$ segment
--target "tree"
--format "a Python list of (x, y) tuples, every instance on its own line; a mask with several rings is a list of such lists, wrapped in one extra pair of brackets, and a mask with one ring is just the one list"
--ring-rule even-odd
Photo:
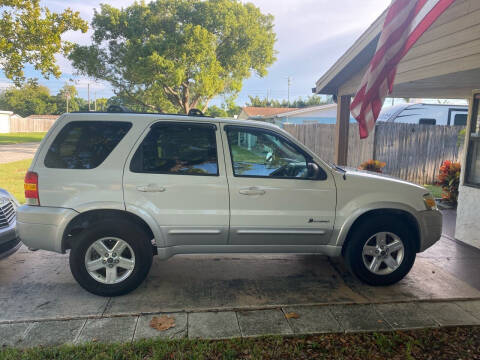
[(95, 100), (96, 106), (96, 110), (99, 111), (106, 111), (108, 107), (108, 100), (110, 99), (104, 98), (98, 98)]
[(223, 109), (215, 105), (211, 105), (207, 110), (205, 114), (208, 116), (226, 118), (224, 117), (228, 117), (228, 116), (227, 112)]
[(40, 85), (34, 80), (30, 80), (19, 88), (11, 88), (6, 90), (0, 94), (0, 107), (3, 110), (8, 110), (18, 114), (24, 117), (34, 114), (52, 114), (57, 112), (57, 105), (54, 98), (50, 96), (50, 92), (48, 88)]
[(262, 98), (258, 96), (249, 96), (249, 103), (247, 103), (247, 106), (262, 107), (283, 107), (302, 108), (312, 106), (316, 106), (333, 103), (333, 99), (330, 97), (325, 98), (317, 95), (311, 95), (305, 100), (301, 97), (294, 101), (289, 103), (287, 100), (281, 100)]
[(0, 21), (0, 69), (4, 72), (6, 77), (13, 80), (16, 85), (20, 86), (25, 79), (23, 71), (25, 64), (32, 64), (36, 70), (41, 71), (42, 75), (47, 78), (52, 75), (58, 78), (61, 73), (54, 56), (58, 54), (68, 55), (72, 48), (72, 44), (60, 38), (64, 33), (71, 30), (86, 32), (89, 25), (79, 17), (79, 12), (75, 12), (70, 9), (66, 9), (61, 13), (54, 13), (45, 8), (40, 7), (40, 0), (0, 0), (0, 6), (2, 10)]
[(171, 112), (177, 110), (187, 113), (192, 108), (200, 108), (205, 111), (211, 99), (220, 94), (235, 94), (241, 90), (243, 80), (255, 74), (261, 77), (266, 75), (267, 69), (275, 60), (274, 45), (276, 38), (273, 28), (273, 16), (263, 14), (251, 3), (243, 4), (240, 0), (157, 0), (150, 3), (137, 2), (126, 8), (120, 9), (103, 4), (99, 12), (95, 11), (92, 25), (94, 32), (92, 46), (76, 46), (68, 58), (79, 72), (99, 80), (107, 81), (113, 86), (116, 96), (124, 102), (134, 103), (145, 110)]
[[(79, 111), (80, 105), (79, 107), (78, 93), (75, 87), (76, 86), (65, 84), (59, 91), (55, 97), (55, 100), (57, 108), (57, 114), (61, 114), (74, 111)], [(68, 110), (67, 107), (67, 98), (68, 100)]]

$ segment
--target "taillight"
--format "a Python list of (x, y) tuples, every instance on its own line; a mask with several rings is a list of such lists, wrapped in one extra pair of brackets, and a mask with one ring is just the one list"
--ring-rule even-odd
[(38, 174), (35, 172), (28, 171), (26, 174), (24, 182), (24, 186), (26, 202), (27, 205), (40, 205), (38, 187)]

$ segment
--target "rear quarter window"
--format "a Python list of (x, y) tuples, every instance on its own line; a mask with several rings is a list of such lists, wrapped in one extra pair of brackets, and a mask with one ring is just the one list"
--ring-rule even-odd
[(46, 155), (44, 163), (47, 168), (74, 169), (92, 169), (98, 167), (109, 155), (132, 127), (132, 124), (128, 122), (94, 121), (74, 121), (67, 124), (59, 133), (51, 145)]

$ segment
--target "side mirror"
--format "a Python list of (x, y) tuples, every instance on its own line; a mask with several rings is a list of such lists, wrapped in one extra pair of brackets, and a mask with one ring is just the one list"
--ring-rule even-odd
[(307, 164), (308, 174), (308, 178), (311, 179), (317, 179), (320, 177), (321, 171), (321, 170), (317, 164), (313, 162), (308, 162)]

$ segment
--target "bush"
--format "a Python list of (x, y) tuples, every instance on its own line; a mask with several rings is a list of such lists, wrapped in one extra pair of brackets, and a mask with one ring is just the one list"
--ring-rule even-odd
[(442, 164), (439, 171), (438, 179), (438, 183), (442, 188), (443, 191), (442, 198), (445, 201), (456, 205), (458, 198), (458, 192), (460, 179), (461, 167), (460, 163), (456, 163), (448, 160), (445, 160)]
[(367, 161), (362, 163), (359, 167), (360, 170), (364, 170), (373, 172), (382, 173), (382, 169), (386, 166), (386, 163), (385, 162), (381, 162), (377, 160), (369, 160)]

